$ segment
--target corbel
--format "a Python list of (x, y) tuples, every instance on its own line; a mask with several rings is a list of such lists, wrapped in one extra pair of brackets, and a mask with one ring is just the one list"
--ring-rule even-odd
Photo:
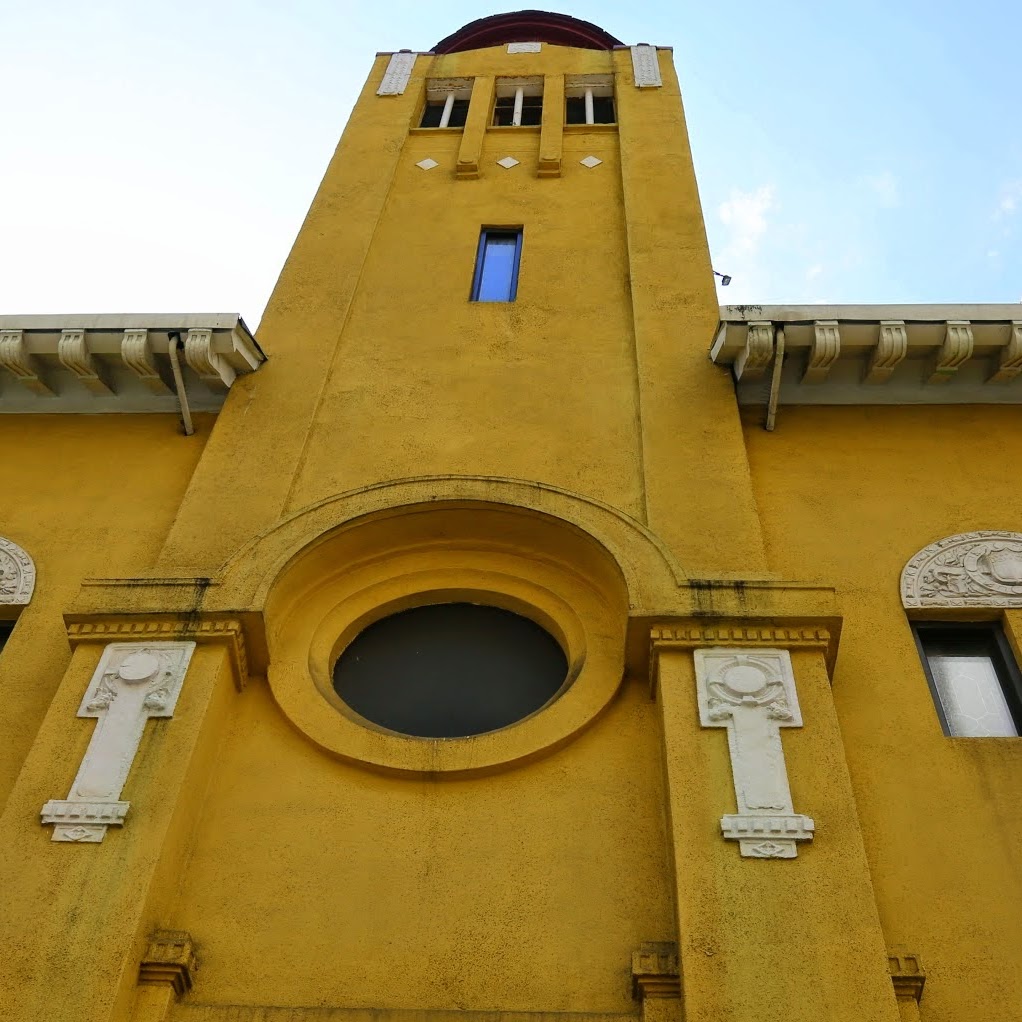
[(161, 376), (153, 355), (152, 347), (146, 329), (126, 329), (121, 344), (121, 357), (127, 367), (132, 370), (151, 393), (163, 396), (172, 392)]
[(168, 985), (176, 995), (180, 996), (192, 988), (196, 962), (193, 942), (190, 934), (184, 931), (158, 930), (153, 936), (143, 959), (140, 963), (138, 981), (139, 985)]
[(746, 344), (734, 361), (734, 375), (736, 380), (755, 378), (763, 373), (770, 363), (774, 352), (774, 326), (772, 322), (752, 322), (748, 323)]
[(540, 148), (537, 176), (541, 178), (553, 178), (561, 176), (561, 167), (563, 143), (565, 79), (563, 75), (546, 75), (544, 82), (544, 94)]
[(833, 364), (840, 355), (840, 341), (839, 324), (835, 319), (831, 321), (816, 321), (814, 325), (814, 335), (807, 366), (801, 382), (807, 384), (821, 383), (826, 379)]
[(932, 384), (949, 382), (957, 373), (960, 366), (972, 356), (974, 343), (970, 321), (947, 321), (944, 340), (937, 353), (935, 366), (927, 381)]
[(104, 377), (98, 364), (89, 349), (84, 330), (76, 329), (64, 329), (59, 339), (57, 352), (60, 363), (74, 375), (91, 393), (101, 396), (112, 393), (112, 388)]
[(213, 347), (212, 330), (203, 328), (201, 329), (190, 329), (187, 333), (184, 346), (186, 362), (206, 384), (215, 389), (228, 390), (236, 378), (236, 371)]
[(28, 389), (41, 396), (53, 396), (53, 390), (44, 382), (39, 371), (37, 360), (29, 353), (21, 330), (0, 330), (0, 368), (5, 369), (17, 378)]
[(1001, 350), (999, 359), (998, 368), (993, 375), (989, 378), (988, 382), (1007, 382), (1016, 378), (1022, 370), (1022, 322), (1011, 322), (1010, 327), (1010, 334), (1008, 342)]
[(865, 382), (871, 384), (882, 384), (888, 380), (897, 366), (907, 355), (907, 331), (904, 321), (880, 321), (878, 343), (871, 356), (865, 377)]
[(910, 953), (888, 951), (888, 968), (902, 1015), (902, 1019), (919, 1019), (918, 1005), (922, 995), (925, 983), (925, 971), (918, 956)]

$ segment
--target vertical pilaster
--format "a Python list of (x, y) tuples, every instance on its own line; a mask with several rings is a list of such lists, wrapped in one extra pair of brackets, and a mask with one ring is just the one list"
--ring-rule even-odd
[[(139, 634), (139, 653), (111, 660), (101, 627), (77, 648), (0, 819), (0, 885), (6, 910), (0, 913), (0, 944), (5, 950), (4, 970), (0, 970), (0, 1017), (53, 1022), (110, 1022), (128, 1017), (136, 998), (136, 981), (152, 934), (172, 913), (173, 899), (216, 750), (240, 681), (231, 628), (197, 643), (177, 692), (173, 717), (146, 720), (119, 799), (131, 809), (98, 840), (54, 840), (40, 818), (40, 808), (54, 792), (73, 789), (85, 774), (79, 769), (88, 750), (92, 764), (105, 753), (95, 742), (117, 735), (112, 727), (101, 737), (92, 721), (77, 717), (85, 693), (93, 691), (99, 664), (128, 665), (116, 685), (131, 685), (134, 675), (143, 673), (146, 645), (168, 649), (179, 636), (155, 625), (149, 638), (165, 641), (145, 643), (146, 625), (124, 627), (120, 622), (106, 631), (109, 638)], [(138, 679), (153, 707), (163, 696), (157, 680)], [(144, 1021), (156, 1020), (161, 997), (146, 993)], [(113, 705), (126, 694), (117, 690)]]
[[(680, 967), (686, 1022), (733, 1018), (748, 1022), (773, 1019), (896, 1022), (898, 1010), (887, 968), (887, 959), (821, 644), (796, 642), (790, 652), (802, 726), (783, 730), (783, 756), (779, 760), (781, 733), (745, 720), (751, 738), (730, 744), (723, 728), (701, 725), (694, 646), (716, 646), (726, 629), (704, 629), (706, 640), (693, 639), (695, 628), (676, 641), (663, 629), (653, 644), (653, 681), (661, 718), (670, 838), (676, 879)], [(796, 708), (783, 679), (764, 666), (761, 681), (753, 684), (758, 661), (777, 660), (777, 641), (747, 641), (752, 630), (734, 629), (744, 640), (728, 651), (740, 657), (729, 690), (715, 694), (724, 710), (762, 708), (764, 719), (793, 724)], [(746, 814), (791, 816), (791, 802), (816, 820), (816, 838), (798, 851), (746, 857), (722, 831), (722, 821)], [(731, 767), (735, 752), (747, 759), (764, 754), (766, 772), (786, 771), (786, 779), (753, 788)], [(772, 646), (771, 656), (755, 657), (757, 645)]]
[(473, 179), (478, 177), (482, 147), (492, 108), (495, 83), (494, 75), (478, 76), (474, 79), (470, 102), (456, 164), (456, 177), (460, 179)]
[(561, 166), (565, 109), (565, 82), (564, 75), (547, 75), (544, 80), (544, 91), (539, 161), (537, 175), (541, 178), (561, 176)]

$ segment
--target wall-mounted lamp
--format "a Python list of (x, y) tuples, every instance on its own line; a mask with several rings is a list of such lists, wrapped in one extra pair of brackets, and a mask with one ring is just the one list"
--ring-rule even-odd
[(717, 271), (713, 271), (714, 275), (721, 278), (721, 282), (722, 286), (726, 286), (730, 284), (731, 280), (732, 279), (730, 275), (722, 274)]

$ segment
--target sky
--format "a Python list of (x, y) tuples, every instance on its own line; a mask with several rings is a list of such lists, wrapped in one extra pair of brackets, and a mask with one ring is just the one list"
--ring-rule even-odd
[[(4, 85), (0, 97), (0, 314), (115, 312), (239, 312), (255, 327), (377, 50), (426, 49), (471, 19), (518, 8), (448, 0), (356, 4), (348, 0), (178, 0), (0, 1)], [(1022, 86), (1017, 57), (1022, 5), (1008, 0), (877, 0), (824, 4), (793, 0), (658, 3), (560, 2), (552, 9), (594, 22), (622, 40), (674, 46), (714, 267), (733, 279), (718, 295), (726, 303), (1019, 302), (1022, 298)]]

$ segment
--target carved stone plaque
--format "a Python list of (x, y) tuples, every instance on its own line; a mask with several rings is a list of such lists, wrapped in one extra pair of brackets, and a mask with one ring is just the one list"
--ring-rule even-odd
[(662, 80), (659, 67), (656, 47), (648, 44), (638, 44), (631, 47), (634, 81), (635, 86), (639, 88), (662, 87)]
[(42, 807), (42, 824), (55, 824), (52, 841), (101, 843), (109, 825), (122, 826), (130, 804), (119, 798), (141, 741), (148, 718), (172, 716), (195, 642), (170, 642), (114, 643), (107, 646), (79, 707), (78, 716), (99, 718), (67, 800), (50, 800)]
[(724, 839), (737, 840), (743, 857), (770, 858), (795, 858), (797, 841), (812, 841), (815, 822), (793, 810), (779, 728), (803, 726), (788, 651), (772, 649), (731, 649), (713, 648), (694, 651), (700, 720), (703, 727), (726, 727), (738, 812), (721, 817), (721, 828)]
[(996, 531), (979, 531), (951, 536), (929, 545), (914, 556), (906, 565), (901, 575), (901, 594), (905, 608), (927, 607), (1022, 607), (1022, 534)]
[(406, 52), (398, 52), (392, 54), (386, 70), (377, 91), (378, 96), (403, 94), (408, 84), (416, 57), (416, 53)]

